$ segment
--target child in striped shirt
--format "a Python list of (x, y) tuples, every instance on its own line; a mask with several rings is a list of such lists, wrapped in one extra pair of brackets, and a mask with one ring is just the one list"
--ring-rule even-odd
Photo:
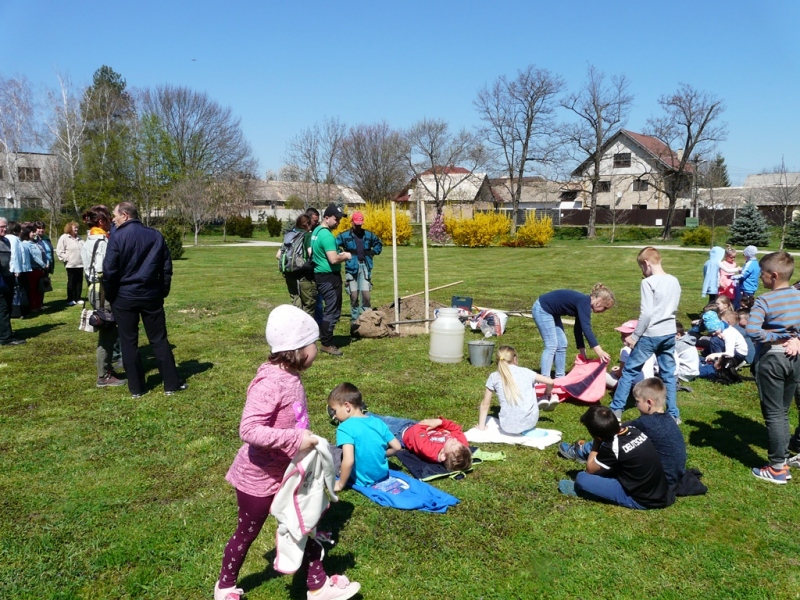
[(794, 269), (794, 260), (788, 253), (781, 251), (768, 254), (760, 260), (761, 282), (769, 291), (757, 298), (751, 311), (746, 331), (757, 345), (753, 368), (768, 435), (768, 451), (769, 463), (766, 467), (752, 469), (752, 474), (759, 479), (778, 484), (786, 484), (790, 477), (789, 464), (800, 467), (800, 455), (789, 458), (789, 446), (790, 438), (788, 413), (795, 393), (800, 387), (800, 361), (791, 356), (795, 351), (786, 343), (796, 339), (800, 330), (800, 291), (788, 285)]

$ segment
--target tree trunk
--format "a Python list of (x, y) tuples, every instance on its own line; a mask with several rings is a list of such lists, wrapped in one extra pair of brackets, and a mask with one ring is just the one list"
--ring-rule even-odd
[(194, 246), (198, 246), (198, 237), (200, 228), (200, 224), (199, 222), (195, 222), (194, 227)]
[(596, 239), (596, 212), (597, 208), (596, 204), (597, 200), (597, 195), (596, 182), (592, 182), (592, 188), (590, 196), (590, 204), (589, 219), (587, 227), (587, 239)]
[(672, 218), (674, 214), (677, 197), (677, 192), (672, 192), (674, 193), (668, 195), (669, 200), (669, 204), (667, 218), (665, 223), (664, 230), (662, 235), (662, 239), (665, 240), (671, 239)]

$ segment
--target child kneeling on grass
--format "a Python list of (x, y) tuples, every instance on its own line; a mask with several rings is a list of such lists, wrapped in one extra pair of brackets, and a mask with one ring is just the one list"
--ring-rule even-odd
[(587, 499), (612, 503), (628, 508), (642, 510), (668, 507), (675, 501), (675, 495), (668, 483), (656, 448), (644, 433), (632, 426), (621, 427), (615, 413), (608, 407), (592, 405), (580, 419), (594, 439), (592, 449), (588, 456), (585, 471), (578, 474), (574, 483), (570, 480), (559, 481), (559, 490), (566, 495), (575, 495)]
[(441, 463), (450, 472), (468, 470), (472, 464), (472, 455), (462, 429), (459, 425), (449, 420), (441, 418), (427, 419), (420, 421), (391, 416), (387, 416), (372, 414), (375, 418), (379, 419), (385, 423), (394, 437), (398, 439), (405, 448), (417, 456), (433, 463)]
[[(238, 527), (225, 547), (221, 571), (214, 592), (214, 600), (239, 600), (244, 591), (235, 584), (250, 547), (262, 529), (286, 470), (296, 453), (312, 448), (318, 441), (310, 433), (306, 394), (299, 374), (311, 366), (317, 354), (316, 342), (319, 338), (319, 329), (313, 318), (298, 308), (290, 305), (280, 305), (270, 313), (266, 327), (266, 338), (271, 350), (268, 361), (260, 366), (247, 391), (247, 398), (239, 428), (240, 436), (244, 442), (225, 478), (236, 488), (238, 507)], [(321, 544), (309, 539), (302, 562), (307, 568), (308, 600), (348, 599), (358, 593), (361, 585), (337, 574), (329, 578), (323, 569)]]
[[(640, 381), (634, 386), (633, 393), (640, 415), (637, 419), (624, 423), (622, 427), (633, 427), (644, 433), (650, 440), (658, 453), (662, 467), (668, 483), (671, 486), (677, 483), (686, 470), (686, 449), (685, 442), (678, 426), (665, 411), (666, 403), (666, 387), (661, 379), (653, 377)], [(594, 445), (593, 442), (579, 442), (571, 444), (565, 442), (559, 443), (558, 453), (562, 457), (584, 463), (588, 460)]]
[(333, 389), (328, 398), (328, 404), (339, 424), (336, 431), (336, 445), (342, 448), (342, 461), (340, 477), (333, 488), (336, 492), (341, 491), (349, 482), (366, 487), (384, 479), (389, 475), (388, 457), (394, 454), (401, 449), (400, 443), (392, 433), (384, 422), (371, 414), (363, 414), (364, 404), (361, 393), (355, 385), (345, 382)]

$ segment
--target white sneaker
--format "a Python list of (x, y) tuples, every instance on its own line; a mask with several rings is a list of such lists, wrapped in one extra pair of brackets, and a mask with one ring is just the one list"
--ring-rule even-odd
[(800, 468), (800, 454), (798, 454), (788, 459), (787, 464), (790, 467), (796, 468)]
[(219, 581), (215, 584), (214, 595), (214, 600), (240, 600), (242, 594), (244, 594), (243, 589), (234, 587), (224, 588), (219, 588)]

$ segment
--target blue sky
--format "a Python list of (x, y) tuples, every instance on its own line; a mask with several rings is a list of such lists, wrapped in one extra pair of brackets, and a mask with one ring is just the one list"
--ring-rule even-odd
[(512, 77), (530, 63), (561, 75), (572, 89), (580, 85), (589, 62), (608, 74), (627, 74), (636, 100), (627, 128), (641, 132), (647, 118), (658, 111), (657, 98), (685, 82), (725, 99), (729, 138), (719, 146), (734, 184), (740, 184), (747, 174), (777, 165), (784, 155), (787, 168), (800, 171), (800, 116), (797, 111), (800, 88), (800, 3), (793, 0), (762, 2), (708, 0), (657, 2), (586, 1), (534, 2), (530, 0), (365, 2), (184, 1), (0, 1), (0, 34), (5, 49), (0, 75), (25, 75), (38, 89), (55, 85), (55, 72), (68, 73), (75, 83), (88, 84), (94, 71), (105, 63), (124, 76), (129, 87), (142, 88), (170, 82), (204, 92), (236, 113), (259, 161), (261, 171), (278, 170), (284, 161), (286, 143), (301, 130), (332, 115), (350, 125), (385, 120), (394, 127), (405, 127), (424, 117), (446, 119), (453, 127), (473, 127), (479, 123), (472, 102), (479, 88), (503, 74)]

